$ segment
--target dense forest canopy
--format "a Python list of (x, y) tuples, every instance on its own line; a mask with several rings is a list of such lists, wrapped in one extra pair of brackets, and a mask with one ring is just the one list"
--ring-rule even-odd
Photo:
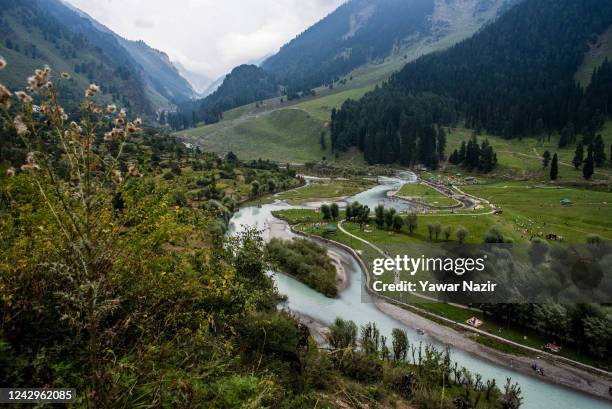
[(347, 101), (339, 112), (332, 114), (332, 143), (335, 150), (343, 150), (350, 146), (359, 146), (370, 163), (410, 163), (415, 160), (430, 166), (432, 159), (427, 155), (421, 156), (415, 146), (433, 145), (425, 139), (433, 137), (431, 129), (434, 125), (451, 124), (463, 119), (467, 126), (509, 138), (558, 131), (570, 125), (579, 132), (592, 135), (603, 123), (604, 117), (612, 111), (612, 67), (607, 62), (594, 73), (590, 85), (584, 90), (573, 79), (589, 44), (612, 24), (612, 2), (597, 0), (575, 1), (565, 0), (527, 0), (512, 9), (478, 34), (444, 52), (428, 55), (406, 66), (381, 87), (369, 93), (359, 101)]

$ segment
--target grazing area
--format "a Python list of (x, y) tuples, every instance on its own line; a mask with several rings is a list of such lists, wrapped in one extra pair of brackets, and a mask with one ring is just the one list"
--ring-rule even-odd
[(430, 206), (439, 207), (446, 207), (458, 205), (458, 202), (452, 198), (425, 184), (421, 183), (409, 183), (403, 185), (397, 193), (398, 197), (411, 199), (410, 200)]
[(489, 200), (504, 212), (498, 218), (502, 224), (513, 230), (515, 235), (521, 236), (521, 241), (526, 241), (534, 237), (546, 238), (549, 234), (559, 237), (568, 242), (584, 243), (589, 235), (596, 234), (612, 241), (612, 193), (604, 191), (594, 191), (581, 188), (561, 187), (535, 184), (531, 182), (514, 182), (510, 181), (467, 186), (462, 188), (466, 192)]
[(336, 278), (336, 267), (332, 259), (328, 256), (325, 248), (311, 240), (301, 238), (297, 238), (290, 240), (284, 240), (275, 238), (266, 244), (266, 254), (274, 267), (278, 268), (279, 271), (289, 275), (304, 283), (314, 289), (329, 297), (333, 297), (337, 296)]
[(306, 186), (280, 193), (274, 196), (274, 199), (278, 199), (286, 201), (290, 204), (301, 204), (307, 202), (340, 200), (348, 196), (354, 195), (362, 191), (366, 190), (375, 185), (373, 181), (365, 179), (354, 178), (351, 179), (314, 180)]
[(222, 154), (232, 151), (240, 157), (269, 159), (277, 162), (302, 163), (310, 161), (318, 161), (324, 158), (332, 158), (331, 148), (329, 142), (324, 150), (320, 145), (320, 135), (324, 128), (322, 122), (304, 111), (291, 108), (225, 121), (179, 132), (178, 136), (195, 144), (204, 150)]

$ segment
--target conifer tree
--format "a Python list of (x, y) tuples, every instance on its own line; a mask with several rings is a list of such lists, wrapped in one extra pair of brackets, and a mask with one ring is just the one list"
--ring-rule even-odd
[(550, 179), (554, 181), (555, 180), (557, 179), (558, 175), (558, 157), (556, 153), (555, 153), (552, 160), (551, 164), (550, 175)]
[(584, 160), (584, 147), (582, 143), (579, 143), (576, 148), (574, 157), (572, 161), (572, 162), (576, 169), (578, 169), (582, 164)]

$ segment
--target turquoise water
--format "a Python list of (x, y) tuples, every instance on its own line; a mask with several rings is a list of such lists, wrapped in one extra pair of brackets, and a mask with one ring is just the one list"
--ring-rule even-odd
[[(401, 327), (407, 331), (411, 343), (422, 341), (426, 343), (436, 344), (435, 340), (419, 334), (413, 329), (402, 324), (378, 310), (375, 305), (362, 298), (362, 271), (357, 261), (351, 258), (352, 267), (349, 287), (341, 293), (339, 298), (333, 299), (327, 298), (294, 279), (281, 274), (274, 274), (274, 278), (279, 291), (288, 296), (287, 307), (292, 310), (309, 316), (322, 323), (330, 324), (338, 317), (354, 321), (358, 326), (374, 321), (383, 334), (390, 336), (391, 329)], [(539, 378), (524, 375), (513, 371), (508, 367), (497, 365), (472, 354), (451, 347), (451, 358), (474, 373), (480, 373), (484, 379), (496, 379), (498, 385), (504, 385), (508, 376), (520, 384), (525, 399), (522, 408), (533, 409), (611, 409), (612, 404), (573, 390), (546, 382)], [(293, 207), (280, 203), (260, 207), (245, 207), (235, 214), (230, 225), (230, 233), (239, 232), (247, 226), (257, 226), (265, 230), (274, 219), (270, 212)], [(385, 180), (383, 184), (346, 201), (357, 200), (372, 207), (386, 199), (385, 192), (402, 182), (397, 180)], [(408, 176), (406, 180), (413, 181)]]

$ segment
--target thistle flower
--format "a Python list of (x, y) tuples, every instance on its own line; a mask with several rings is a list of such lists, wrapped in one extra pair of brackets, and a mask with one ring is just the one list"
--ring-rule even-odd
[(90, 84), (89, 87), (89, 91), (91, 91), (91, 93), (96, 94), (99, 90), (99, 86), (95, 84)]
[(15, 175), (15, 168), (11, 167), (6, 170), (6, 176), (9, 177), (14, 177)]
[(111, 176), (113, 181), (117, 184), (119, 184), (123, 182), (123, 178), (121, 172), (118, 170), (113, 170), (112, 174)]
[(109, 105), (108, 104), (106, 109), (108, 113), (115, 113), (117, 108), (116, 105), (112, 104)]
[(80, 133), (82, 132), (82, 128), (74, 121), (73, 120), (70, 124), (70, 126), (74, 132)]
[(71, 78), (70, 74), (66, 72), (62, 72), (61, 75), (62, 78), (67, 80)]
[(26, 160), (26, 164), (22, 165), (21, 168), (23, 170), (29, 170), (33, 169), (36, 170), (40, 169), (39, 165), (35, 163), (34, 153), (30, 151), (27, 155)]
[(4, 69), (6, 67), (7, 63), (5, 59), (1, 56), (0, 57), (0, 70)]
[(132, 122), (128, 122), (126, 125), (126, 130), (127, 128), (128, 133), (133, 133), (137, 132), (138, 129)]
[(4, 85), (0, 84), (0, 106), (1, 106), (7, 109), (10, 107), (10, 99), (12, 94), (11, 93)]
[(141, 175), (136, 166), (134, 165), (129, 165), (128, 168), (128, 172), (129, 176), (136, 177), (140, 177)]
[(112, 136), (115, 137), (123, 137), (125, 136), (125, 132), (123, 129), (117, 128), (113, 128), (111, 132)]
[(29, 104), (33, 101), (32, 97), (25, 92), (23, 91), (16, 91), (15, 94), (21, 102), (25, 104)]
[[(19, 136), (25, 136), (29, 134), (29, 131), (27, 126), (23, 121), (21, 117), (22, 116), (17, 115), (14, 119), (14, 124), (16, 131)], [(31, 154), (28, 154), (28, 158), (29, 156)]]

